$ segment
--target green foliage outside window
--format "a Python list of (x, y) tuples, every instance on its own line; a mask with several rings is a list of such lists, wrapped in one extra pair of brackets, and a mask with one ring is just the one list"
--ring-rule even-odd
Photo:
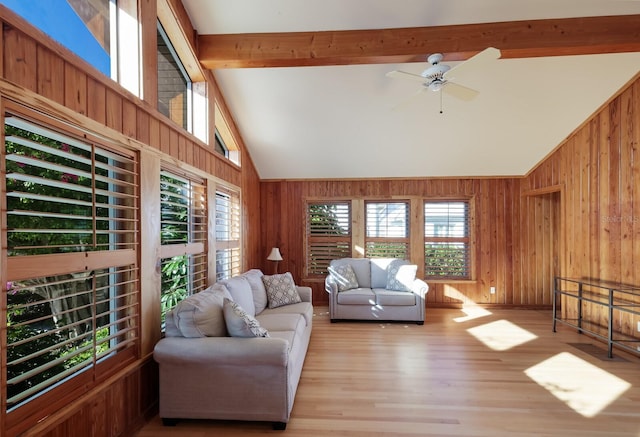
[(467, 250), (466, 245), (459, 244), (427, 243), (425, 246), (425, 275), (430, 276), (452, 278), (466, 278), (469, 276)]

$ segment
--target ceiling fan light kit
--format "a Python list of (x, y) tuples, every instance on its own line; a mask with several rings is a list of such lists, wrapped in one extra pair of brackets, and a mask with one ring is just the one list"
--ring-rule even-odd
[(499, 49), (489, 47), (463, 62), (453, 67), (441, 63), (443, 55), (439, 53), (435, 53), (428, 56), (427, 60), (431, 66), (426, 69), (419, 75), (397, 70), (386, 73), (387, 77), (407, 79), (421, 82), (423, 87), (431, 90), (435, 92), (445, 92), (459, 99), (466, 101), (472, 100), (480, 93), (475, 90), (456, 83), (451, 76), (452, 72), (458, 72), (472, 68), (485, 68), (490, 63), (499, 58), (501, 54)]

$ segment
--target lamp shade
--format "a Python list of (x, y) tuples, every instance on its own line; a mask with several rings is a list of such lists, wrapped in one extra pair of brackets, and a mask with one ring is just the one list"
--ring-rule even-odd
[(274, 261), (282, 261), (283, 259), (278, 247), (273, 247), (268, 257), (267, 256), (267, 260)]

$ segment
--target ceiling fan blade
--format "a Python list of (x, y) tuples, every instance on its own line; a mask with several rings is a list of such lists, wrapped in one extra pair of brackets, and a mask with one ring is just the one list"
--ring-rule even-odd
[(444, 77), (450, 79), (451, 74), (454, 72), (457, 74), (464, 72), (471, 68), (476, 69), (481, 68), (482, 64), (489, 63), (499, 58), (500, 58), (501, 54), (500, 50), (492, 47), (486, 49), (473, 56), (467, 60), (459, 64), (454, 66), (444, 74)]
[(442, 91), (452, 96), (464, 101), (469, 101), (475, 98), (479, 93), (478, 91), (450, 81), (449, 81), (443, 86)]
[(415, 74), (402, 71), (395, 70), (387, 73), (386, 74), (387, 77), (394, 78), (408, 79), (410, 80), (422, 82), (424, 83), (427, 79), (424, 77), (420, 75)]

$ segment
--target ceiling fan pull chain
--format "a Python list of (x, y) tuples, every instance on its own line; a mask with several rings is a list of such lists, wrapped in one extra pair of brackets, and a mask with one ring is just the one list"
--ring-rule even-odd
[(442, 103), (442, 90), (439, 91), (440, 97), (440, 114), (443, 114)]

